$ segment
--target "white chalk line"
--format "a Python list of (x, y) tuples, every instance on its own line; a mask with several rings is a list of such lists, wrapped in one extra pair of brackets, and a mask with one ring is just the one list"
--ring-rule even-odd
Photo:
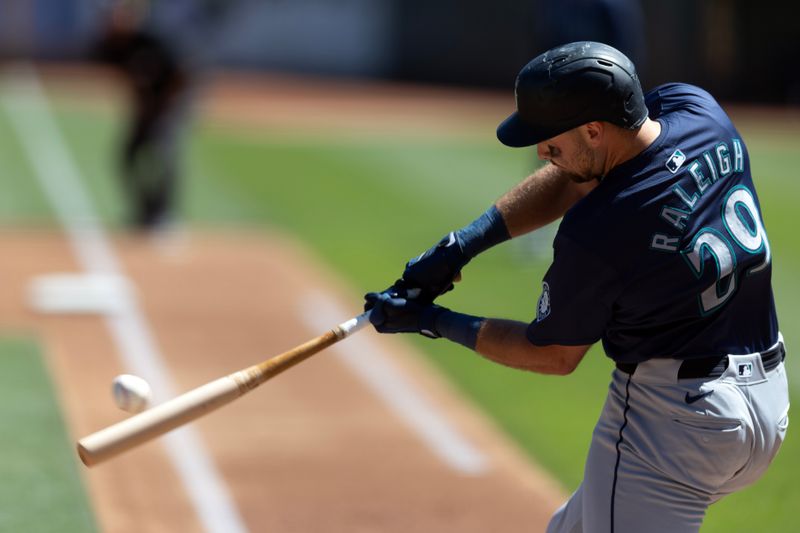
[[(489, 469), (489, 459), (464, 436), (459, 432), (441, 411), (408, 376), (397, 367), (391, 359), (369, 335), (368, 330), (336, 344), (331, 348), (343, 363), (393, 412), (398, 416), (443, 463), (459, 473), (472, 476), (484, 475)], [(347, 313), (329, 297), (321, 293), (309, 293), (303, 297), (297, 312), (300, 319), (311, 329), (322, 331), (328, 330), (347, 317)]]
[[(3, 81), (2, 104), (40, 185), (65, 231), (79, 263), (88, 274), (125, 276), (115, 255), (79, 176), (79, 172), (52, 114), (46, 95), (33, 68), (27, 64), (19, 64), (5, 71), (11, 75)], [(184, 427), (165, 436), (163, 441), (168, 457), (174, 466), (203, 527), (212, 533), (245, 533), (247, 529), (220, 475), (217, 471), (197, 432), (192, 427)], [(154, 336), (135, 298), (125, 298), (116, 313), (107, 315), (105, 319), (125, 368), (147, 380), (153, 386), (155, 402), (174, 397), (176, 389), (157, 346)]]

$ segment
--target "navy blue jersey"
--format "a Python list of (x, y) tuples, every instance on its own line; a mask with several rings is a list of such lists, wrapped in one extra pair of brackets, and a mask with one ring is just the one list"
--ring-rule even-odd
[(708, 92), (684, 83), (659, 86), (645, 96), (651, 119), (658, 120), (662, 128), (659, 137), (643, 153), (611, 170), (600, 184), (565, 214), (554, 241), (554, 260), (544, 279), (536, 320), (528, 327), (528, 338), (535, 344), (583, 345), (602, 340), (607, 355), (618, 362), (634, 363), (653, 358), (685, 359), (715, 355), (751, 353), (769, 348), (777, 341), (778, 327), (771, 286), (771, 254), (752, 177), (746, 144), (726, 114)]

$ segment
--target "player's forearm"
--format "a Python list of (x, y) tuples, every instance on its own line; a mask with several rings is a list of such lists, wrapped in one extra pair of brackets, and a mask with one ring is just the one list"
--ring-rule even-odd
[(438, 243), (407, 263), (402, 278), (406, 286), (420, 289), (424, 299), (432, 300), (451, 288), (461, 271), (476, 255), (513, 237), (535, 230), (562, 216), (566, 210), (591, 190), (595, 184), (575, 184), (566, 173), (551, 165), (546, 165), (510, 191), (471, 223), (445, 236)]
[(486, 319), (479, 332), (475, 350), (484, 357), (495, 362), (509, 367), (543, 374), (564, 375), (571, 373), (575, 368), (580, 360), (571, 356), (572, 347), (549, 346), (543, 347), (534, 345), (527, 339), (526, 332), (528, 324), (516, 321), (496, 319)]
[(579, 184), (572, 181), (567, 173), (554, 165), (548, 163), (517, 185), (497, 201), (496, 206), (502, 216), (509, 234), (514, 237), (536, 230), (562, 217), (566, 211), (595, 187), (597, 182)]
[(472, 349), (489, 360), (512, 368), (544, 374), (566, 375), (572, 372), (590, 346), (537, 346), (531, 343), (526, 336), (527, 324), (516, 321), (476, 317), (447, 310), (436, 319), (435, 327), (439, 335)]

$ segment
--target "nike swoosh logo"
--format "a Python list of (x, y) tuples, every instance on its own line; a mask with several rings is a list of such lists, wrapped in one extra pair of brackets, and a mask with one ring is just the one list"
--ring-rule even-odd
[(692, 404), (707, 396), (711, 395), (715, 391), (711, 390), (697, 395), (691, 395), (687, 392), (685, 396), (685, 403)]

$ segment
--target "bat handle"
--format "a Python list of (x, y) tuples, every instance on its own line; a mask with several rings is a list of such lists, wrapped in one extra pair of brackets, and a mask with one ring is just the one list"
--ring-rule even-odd
[(371, 313), (371, 309), (340, 324), (333, 329), (338, 339), (344, 339), (360, 330), (364, 327), (369, 324), (369, 317)]
[[(339, 340), (346, 338), (356, 332), (360, 330), (369, 323), (369, 318), (372, 311), (371, 309), (340, 324), (333, 329), (334, 332)], [(421, 289), (416, 288), (408, 289), (407, 296), (410, 299), (414, 299), (419, 297), (421, 293)]]

